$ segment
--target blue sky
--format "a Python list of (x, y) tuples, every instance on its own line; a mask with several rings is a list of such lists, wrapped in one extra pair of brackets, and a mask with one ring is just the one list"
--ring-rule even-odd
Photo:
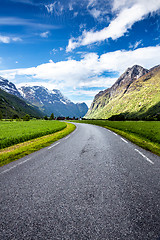
[(58, 0), (0, 0), (0, 75), (13, 82), (18, 87), (24, 85), (41, 85), (51, 89), (55, 88), (60, 89), (62, 93), (74, 102), (80, 102), (85, 101), (89, 106), (92, 101), (96, 93), (109, 87), (116, 81), (117, 77), (129, 67), (135, 64), (139, 64), (146, 68), (150, 68), (156, 65), (160, 64), (160, 0)]

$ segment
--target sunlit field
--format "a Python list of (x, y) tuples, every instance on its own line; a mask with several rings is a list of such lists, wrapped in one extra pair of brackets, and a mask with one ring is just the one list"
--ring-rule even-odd
[(29, 121), (15, 121), (11, 122), (7, 121), (0, 121), (0, 149), (11, 146), (15, 144), (27, 141), (35, 138), (54, 133), (63, 129), (66, 127), (66, 123), (57, 121), (33, 120)]

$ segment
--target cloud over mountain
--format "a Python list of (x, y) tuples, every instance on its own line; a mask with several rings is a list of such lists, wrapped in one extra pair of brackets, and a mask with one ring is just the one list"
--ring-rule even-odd
[[(141, 65), (147, 68), (156, 65), (160, 62), (160, 46), (155, 47), (139, 48), (135, 50), (126, 51), (124, 50), (120, 50), (103, 54), (99, 56), (95, 53), (91, 53), (84, 55), (83, 59), (79, 61), (75, 60), (69, 60), (57, 62), (50, 61), (49, 63), (42, 64), (37, 66), (37, 67), (7, 70), (1, 71), (0, 72), (1, 75), (8, 79), (15, 79), (16, 76), (24, 76), (33, 77), (32, 81), (39, 79), (44, 80), (48, 80), (50, 84), (57, 84), (61, 83), (61, 87), (68, 86), (76, 87), (81, 86), (85, 85), (93, 81), (97, 80), (97, 87), (99, 84), (99, 80), (103, 82), (106, 80), (106, 84), (103, 85), (107, 85), (107, 77), (101, 75), (106, 71), (122, 73), (127, 67), (132, 65), (137, 64)], [(111, 77), (108, 78), (110, 81)]]

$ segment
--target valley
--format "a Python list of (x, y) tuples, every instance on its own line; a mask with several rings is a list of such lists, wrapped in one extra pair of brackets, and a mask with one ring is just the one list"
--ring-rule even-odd
[(44, 239), (48, 240), (67, 239), (103, 239), (116, 240), (120, 239), (127, 240), (158, 240), (160, 231), (160, 218), (159, 195), (160, 157), (139, 147), (128, 141), (126, 142), (120, 137), (107, 129), (94, 125), (89, 124), (75, 123), (76, 129), (73, 133), (53, 144), (29, 155), (0, 168), (1, 190), (2, 195), (1, 212), (1, 226), (3, 230), (0, 236), (4, 239)]
[(160, 0), (0, 0), (0, 154), (0, 240), (160, 240)]
[[(154, 67), (149, 70), (138, 65), (134, 65), (126, 70), (111, 87), (98, 93), (95, 97), (89, 109), (85, 103), (73, 103), (58, 90), (57, 89), (49, 90), (42, 86), (23, 86), (17, 89), (15, 85), (4, 78), (0, 77), (0, 117), (6, 119), (11, 119), (11, 122), (5, 121), (1, 121), (1, 142), (0, 149), (8, 148), (14, 145), (24, 142), (27, 144), (32, 139), (38, 139), (45, 135), (49, 137), (49, 135), (55, 132), (60, 132), (67, 127), (69, 123), (55, 121), (35, 120), (38, 119), (43, 118), (47, 120), (51, 113), (53, 113), (53, 119), (57, 116), (59, 120), (80, 118), (87, 119), (79, 122), (94, 124), (108, 128), (130, 140), (140, 146), (159, 155), (160, 155), (160, 144), (159, 131), (160, 127), (159, 123), (160, 117), (160, 65)], [(40, 148), (33, 148), (28, 145), (28, 149), (24, 155), (41, 148), (46, 145), (42, 143)], [(28, 122), (20, 121), (27, 113), (33, 120)], [(10, 152), (10, 161), (15, 160), (15, 153), (13, 158)], [(16, 160), (22, 155), (17, 154)], [(74, 125), (71, 126), (72, 130), (74, 130)], [(111, 121), (105, 121), (102, 119), (107, 119)], [(136, 120), (147, 120), (149, 121), (138, 121)], [(18, 121), (13, 121), (14, 117)], [(153, 122), (148, 120), (154, 120)]]

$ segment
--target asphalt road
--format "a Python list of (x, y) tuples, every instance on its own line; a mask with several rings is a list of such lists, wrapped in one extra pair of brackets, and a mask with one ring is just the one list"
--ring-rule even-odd
[(156, 240), (160, 238), (160, 157), (144, 150), (106, 129), (97, 126), (82, 124), (76, 124), (77, 128), (73, 133), (48, 147), (0, 168), (0, 202), (1, 210), (0, 239), (5, 240), (42, 240), (89, 240)]

